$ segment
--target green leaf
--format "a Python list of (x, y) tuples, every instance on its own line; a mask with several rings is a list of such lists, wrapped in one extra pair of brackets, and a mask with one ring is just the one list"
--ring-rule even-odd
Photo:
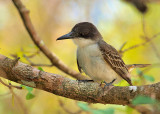
[(22, 88), (27, 90), (28, 92), (26, 96), (26, 100), (29, 100), (35, 97), (36, 96), (31, 93), (33, 90), (33, 88), (31, 87), (26, 86), (21, 84), (21, 86)]
[(107, 108), (109, 109), (105, 109), (93, 110), (92, 111), (93, 114), (114, 114), (114, 109), (112, 108)]
[(77, 104), (81, 109), (85, 111), (89, 111), (90, 109), (88, 106), (88, 104), (79, 102)]
[(152, 104), (156, 103), (156, 100), (151, 98), (147, 96), (142, 96), (140, 95), (138, 96), (132, 100), (132, 104), (134, 105), (145, 104)]
[(153, 77), (149, 75), (144, 74), (143, 76), (147, 81), (154, 82), (155, 81), (154, 77)]
[(29, 100), (34, 98), (36, 96), (31, 93), (29, 91), (26, 96), (26, 100)]
[(24, 89), (28, 90), (28, 92), (32, 92), (33, 90), (33, 88), (31, 87), (26, 86), (21, 84), (21, 87)]
[(45, 71), (41, 68), (43, 67), (38, 67), (38, 70)]
[(31, 87), (26, 86), (26, 88), (28, 91), (29, 92), (33, 91), (33, 88)]
[(114, 110), (115, 111), (113, 108), (110, 108), (103, 110), (105, 113), (106, 114), (114, 114)]

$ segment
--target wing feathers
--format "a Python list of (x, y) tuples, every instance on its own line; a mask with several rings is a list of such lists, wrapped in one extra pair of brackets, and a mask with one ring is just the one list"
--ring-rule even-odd
[(101, 51), (105, 61), (110, 64), (113, 70), (120, 76), (124, 79), (131, 85), (132, 85), (130, 78), (129, 72), (126, 65), (125, 64), (121, 58), (119, 54), (115, 48), (105, 42), (106, 41), (101, 40), (97, 43), (99, 43), (99, 47)]
[(77, 60), (77, 64), (79, 72), (82, 73), (82, 71), (81, 66), (80, 68), (78, 61), (78, 57)]

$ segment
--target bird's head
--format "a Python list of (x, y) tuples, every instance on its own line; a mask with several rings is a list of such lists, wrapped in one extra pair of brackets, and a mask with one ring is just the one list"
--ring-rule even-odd
[(76, 24), (69, 33), (62, 36), (57, 39), (57, 40), (72, 39), (76, 45), (81, 46), (83, 46), (95, 43), (96, 42), (101, 39), (102, 39), (102, 37), (98, 30), (97, 29), (92, 23), (86, 22), (82, 22), (77, 24)]

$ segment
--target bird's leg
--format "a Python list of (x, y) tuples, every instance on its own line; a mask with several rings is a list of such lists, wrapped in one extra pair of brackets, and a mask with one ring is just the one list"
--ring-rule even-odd
[(94, 80), (78, 80), (78, 82), (85, 82), (83, 83), (88, 82), (94, 82)]
[[(107, 92), (113, 87), (111, 86), (115, 81), (117, 79), (113, 79), (111, 82), (107, 83), (106, 81), (102, 81), (101, 83), (100, 86), (102, 87), (103, 93), (104, 96), (106, 93)], [(101, 86), (103, 82), (104, 83), (105, 83), (104, 87)], [(107, 90), (105, 89), (107, 86)]]
[(113, 84), (114, 83), (116, 79), (113, 79), (112, 81), (108, 83), (104, 81), (105, 85), (105, 86), (109, 86)]

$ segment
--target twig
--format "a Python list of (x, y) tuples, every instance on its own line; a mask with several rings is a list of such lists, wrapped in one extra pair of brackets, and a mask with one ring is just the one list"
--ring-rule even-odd
[(40, 53), (40, 50), (38, 50), (38, 51), (32, 54), (27, 56), (28, 58), (32, 58), (36, 56), (36, 55)]
[(14, 92), (11, 88), (10, 91), (12, 94), (17, 100), (18, 104), (20, 107), (20, 109), (22, 109), (24, 113), (24, 114), (28, 114), (28, 111), (25, 105), (20, 97), (16, 94)]
[(11, 87), (10, 86), (6, 84), (0, 79), (0, 83), (2, 83), (2, 84), (10, 89)]
[(125, 46), (127, 42), (124, 42), (120, 48), (119, 51), (121, 52), (124, 47)]
[(149, 43), (159, 35), (160, 35), (160, 33), (158, 33), (156, 34), (149, 39), (142, 43), (134, 45), (128, 48), (121, 51), (119, 52), (122, 53), (123, 53), (132, 49), (138, 48), (138, 47), (146, 45), (148, 43)]
[(141, 71), (144, 72), (142, 73), (150, 71), (152, 68), (156, 67), (160, 67), (160, 63), (155, 63), (157, 64), (152, 64), (152, 65), (148, 67)]
[[(147, 40), (145, 40), (145, 42), (139, 44), (134, 45), (126, 49), (122, 50), (123, 49), (122, 47), (126, 46), (124, 44), (126, 44), (125, 42), (124, 44), (123, 43), (119, 51), (120, 54), (123, 54), (125, 52), (135, 48), (137, 48), (141, 46), (143, 46), (146, 45), (147, 43), (150, 43), (154, 39), (157, 38), (160, 35), (160, 32), (154, 35), (152, 37), (147, 39)], [(143, 36), (144, 38), (145, 36)], [(122, 48), (122, 49), (121, 48)]]
[[(6, 95), (12, 93), (12, 95), (13, 95), (19, 100), (17, 100), (19, 103), (24, 112), (24, 114), (28, 114), (28, 112), (25, 106), (24, 105), (24, 104), (20, 98), (14, 93), (12, 88), (22, 89), (22, 87), (13, 85), (10, 83), (9, 84), (9, 85), (5, 83), (0, 79), (0, 83), (1, 83), (5, 86), (9, 88), (10, 92), (3, 95)], [(1, 94), (0, 96), (2, 96)]]
[(156, 34), (149, 38), (146, 33), (146, 28), (145, 30), (146, 26), (145, 28), (145, 21), (144, 16), (143, 14), (142, 21), (142, 27), (144, 35), (142, 38), (145, 39), (145, 42), (138, 44), (132, 46), (126, 49), (122, 50), (124, 46), (126, 43), (124, 43), (121, 47), (119, 51), (120, 54), (124, 54), (123, 53), (132, 49), (138, 48), (138, 47), (146, 45), (148, 43), (150, 43), (152, 48), (155, 52), (157, 57), (160, 59), (160, 55), (155, 45), (152, 41), (154, 39), (160, 35), (160, 32)]
[(27, 57), (24, 53), (23, 56), (27, 61), (28, 61), (31, 66), (42, 66), (51, 67), (55, 65), (50, 64), (52, 65), (46, 64), (36, 64), (31, 61), (29, 57), (28, 59), (28, 55)]
[[(50, 67), (55, 66), (51, 64), (52, 65), (46, 64), (38, 64), (34, 63), (29, 59), (32, 58), (38, 54), (39, 52), (40, 54), (40, 51), (36, 51), (38, 52), (31, 54), (33, 55), (26, 56), (28, 55), (23, 54), (23, 57), (28, 61), (31, 66), (37, 66)], [(11, 54), (12, 57), (17, 58), (17, 55), (15, 54)], [(23, 50), (22, 49), (22, 51), (23, 51)]]
[[(157, 49), (155, 45), (150, 39), (147, 35), (146, 32), (145, 21), (144, 14), (142, 20), (142, 26), (144, 35), (143, 39), (144, 37), (145, 41), (150, 41), (150, 44), (158, 59), (160, 60), (160, 54)], [(157, 35), (154, 35), (155, 38)]]
[(10, 83), (9, 84), (9, 85), (5, 83), (0, 79), (0, 83), (2, 83), (2, 84), (10, 89), (13, 87), (14, 88), (21, 89), (23, 88), (19, 86), (15, 86)]
[[(27, 55), (24, 56), (28, 58), (33, 58), (34, 57), (42, 51), (38, 50), (35, 52), (33, 52), (33, 54), (25, 56)], [(25, 52), (23, 48), (21, 48), (21, 51), (23, 52), (23, 56)]]
[(52, 64), (53, 65), (57, 67), (59, 69), (75, 78), (80, 80), (85, 79), (85, 77), (79, 73), (71, 69), (60, 60), (55, 54), (50, 51), (41, 39), (37, 33), (33, 25), (29, 16), (29, 10), (27, 10), (25, 6), (24, 6), (20, 0), (12, 0), (17, 9), (18, 10), (21, 17), (23, 21), (24, 25), (30, 36), (35, 45), (40, 49), (45, 56), (49, 59)]

